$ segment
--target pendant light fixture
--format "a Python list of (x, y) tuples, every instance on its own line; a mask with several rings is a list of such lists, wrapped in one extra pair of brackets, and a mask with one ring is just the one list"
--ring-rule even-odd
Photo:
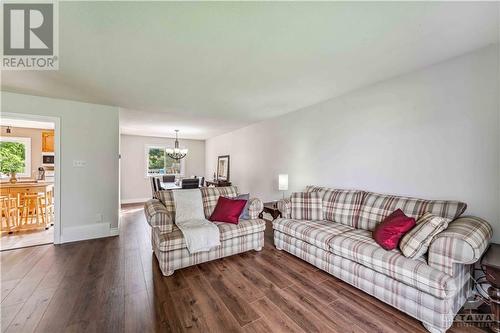
[(178, 161), (185, 157), (188, 153), (188, 149), (180, 149), (179, 147), (178, 134), (179, 130), (175, 130), (176, 134), (176, 138), (174, 148), (167, 148), (165, 151), (167, 155), (168, 156), (173, 159)]

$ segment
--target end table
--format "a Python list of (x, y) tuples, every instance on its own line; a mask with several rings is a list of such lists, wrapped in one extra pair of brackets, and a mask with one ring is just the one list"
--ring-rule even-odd
[(279, 217), (281, 217), (281, 214), (277, 207), (277, 201), (272, 201), (274, 202), (268, 202), (264, 203), (264, 207), (263, 212), (262, 212), (259, 214), (259, 218), (263, 219), (263, 214), (264, 212), (270, 214), (274, 220)]
[(496, 333), (500, 333), (500, 244), (491, 244), (489, 248), (483, 258), (480, 264), (484, 267), (486, 274), (486, 279), (491, 285), (488, 289), (488, 294), (490, 298), (491, 302), (490, 304), (492, 313), (495, 321), (492, 325), (491, 330)]

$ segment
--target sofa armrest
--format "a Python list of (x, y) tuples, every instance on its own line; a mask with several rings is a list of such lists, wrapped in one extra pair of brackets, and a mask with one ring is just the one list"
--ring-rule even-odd
[(290, 218), (291, 216), (291, 202), (289, 198), (284, 198), (286, 199), (282, 199), (277, 202), (277, 207), (281, 214), (282, 218)]
[(263, 211), (263, 201), (257, 198), (252, 198), (250, 199), (249, 200), (249, 206), (248, 208), (250, 219), (255, 219), (259, 218), (259, 214)]
[(429, 248), (428, 259), (428, 263), (430, 266), (453, 276), (455, 272), (454, 269), (455, 264), (472, 264), (480, 259), (481, 256), (487, 248), (493, 233), (492, 228), (486, 221), (477, 217), (468, 216), (459, 218), (449, 224), (448, 228), (436, 236), (432, 241)]
[(172, 232), (173, 226), (173, 221), (166, 207), (157, 199), (151, 199), (146, 202), (144, 208), (145, 213), (148, 224), (152, 227), (158, 227), (161, 232), (169, 233)]

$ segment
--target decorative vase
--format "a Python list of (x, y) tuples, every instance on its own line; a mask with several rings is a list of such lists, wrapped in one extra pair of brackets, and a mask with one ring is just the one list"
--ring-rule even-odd
[(11, 172), (10, 174), (11, 176), (9, 181), (12, 183), (16, 183), (17, 182), (16, 173), (17, 172)]

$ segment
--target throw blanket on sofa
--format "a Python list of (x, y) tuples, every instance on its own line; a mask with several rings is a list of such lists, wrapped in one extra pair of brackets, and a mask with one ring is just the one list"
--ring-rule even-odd
[(184, 235), (188, 249), (191, 254), (199, 252), (208, 251), (213, 248), (220, 245), (220, 233), (218, 227), (211, 222), (205, 219), (201, 191), (198, 189), (190, 190), (177, 190), (173, 191), (175, 206), (175, 223)]

